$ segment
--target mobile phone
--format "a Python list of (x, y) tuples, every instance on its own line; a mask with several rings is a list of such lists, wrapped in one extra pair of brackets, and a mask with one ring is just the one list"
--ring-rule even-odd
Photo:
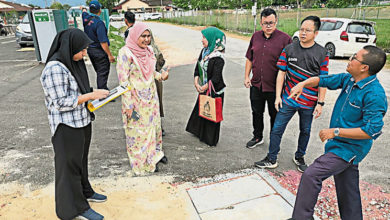
[(138, 121), (140, 117), (140, 116), (134, 109), (131, 116), (131, 120), (132, 118), (133, 120)]

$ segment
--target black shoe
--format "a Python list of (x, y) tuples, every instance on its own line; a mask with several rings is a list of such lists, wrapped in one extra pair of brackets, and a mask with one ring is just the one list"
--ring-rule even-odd
[(298, 158), (294, 156), (293, 158), (293, 162), (297, 165), (297, 169), (298, 171), (303, 173), (307, 168), (308, 167), (306, 163), (305, 162), (304, 157), (302, 157)]
[(252, 149), (264, 143), (263, 138), (260, 139), (260, 138), (253, 137), (246, 145), (247, 148)]
[(262, 160), (254, 163), (255, 166), (261, 168), (276, 168), (278, 165), (277, 160), (273, 161), (268, 158), (268, 156), (266, 157)]
[(164, 163), (162, 164), (167, 164), (168, 162), (168, 160), (166, 156), (162, 156), (164, 157), (158, 162)]

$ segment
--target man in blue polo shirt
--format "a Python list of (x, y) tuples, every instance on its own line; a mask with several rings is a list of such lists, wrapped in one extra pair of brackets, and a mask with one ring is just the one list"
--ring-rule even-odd
[(97, 85), (98, 89), (104, 89), (108, 90), (107, 84), (110, 68), (110, 63), (116, 62), (109, 48), (110, 43), (107, 35), (107, 31), (106, 27), (104, 23), (100, 18), (101, 10), (101, 6), (99, 2), (95, 0), (92, 0), (89, 5), (91, 14), (88, 13), (86, 9), (83, 9), (82, 17), (83, 21), (84, 31), (93, 42), (94, 43), (90, 44), (87, 51), (90, 58), (93, 66), (97, 74)]
[(328, 140), (325, 146), (325, 154), (316, 159), (306, 170), (302, 176), (297, 195), (292, 219), (299, 220), (311, 219), (318, 196), (321, 190), (322, 182), (330, 176), (334, 176), (338, 203), (341, 219), (350, 220), (363, 220), (359, 183), (359, 175), (358, 164), (363, 160), (370, 150), (374, 140), (382, 133), (383, 121), (388, 105), (385, 91), (375, 75), (384, 67), (386, 60), (386, 54), (380, 49), (374, 46), (366, 46), (350, 58), (347, 68), (347, 73), (314, 77), (308, 79), (298, 84), (292, 89), (289, 98), (298, 98), (304, 88), (315, 87), (325, 87), (332, 90), (341, 89), (340, 94), (335, 104), (330, 123), (330, 128), (321, 130), (319, 135), (322, 141)]

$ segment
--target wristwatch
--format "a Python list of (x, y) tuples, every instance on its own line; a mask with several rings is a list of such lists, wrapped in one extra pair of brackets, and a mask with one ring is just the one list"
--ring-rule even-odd
[(325, 102), (319, 102), (318, 100), (317, 104), (323, 106), (325, 105)]
[(340, 132), (340, 128), (335, 128), (334, 133), (334, 134), (336, 137), (339, 136)]

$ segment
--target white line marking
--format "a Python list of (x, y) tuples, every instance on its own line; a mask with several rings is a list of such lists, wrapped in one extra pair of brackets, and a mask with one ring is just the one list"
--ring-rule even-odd
[(16, 43), (16, 41), (14, 40), (11, 41), (1, 42), (1, 44), (6, 44), (14, 42)]

